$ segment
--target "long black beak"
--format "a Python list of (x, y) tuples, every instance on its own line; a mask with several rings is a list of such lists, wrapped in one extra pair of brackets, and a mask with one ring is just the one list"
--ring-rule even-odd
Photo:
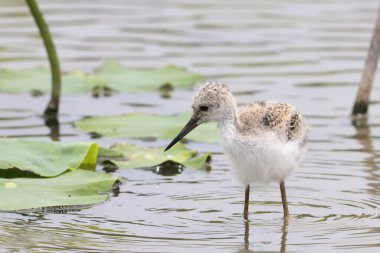
[(168, 150), (179, 141), (183, 138), (190, 132), (195, 128), (198, 126), (198, 119), (193, 116), (180, 132), (172, 141), (165, 149), (164, 151), (166, 151)]

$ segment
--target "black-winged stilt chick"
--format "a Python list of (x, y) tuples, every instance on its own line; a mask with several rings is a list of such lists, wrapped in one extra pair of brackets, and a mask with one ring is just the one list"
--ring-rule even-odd
[(226, 85), (214, 82), (207, 82), (200, 89), (193, 99), (193, 115), (186, 125), (167, 147), (165, 151), (169, 149), (198, 125), (208, 122), (217, 122), (220, 139), (223, 148), (233, 166), (236, 175), (240, 182), (246, 186), (243, 218), (248, 221), (248, 211), (250, 187), (251, 183), (262, 183), (279, 182), (284, 214), (285, 219), (289, 214), (284, 181), (294, 169), (298, 167), (306, 150), (306, 136), (307, 128), (304, 118), (292, 105), (268, 101), (255, 102), (238, 109), (234, 97)]

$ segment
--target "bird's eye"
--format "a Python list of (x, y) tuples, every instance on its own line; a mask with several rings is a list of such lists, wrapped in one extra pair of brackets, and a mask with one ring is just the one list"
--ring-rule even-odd
[(203, 111), (208, 111), (208, 106), (200, 106), (200, 110)]

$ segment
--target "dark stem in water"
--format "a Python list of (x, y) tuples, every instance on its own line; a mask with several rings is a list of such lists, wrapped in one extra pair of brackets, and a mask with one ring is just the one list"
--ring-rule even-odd
[(37, 26), (38, 26), (39, 32), (43, 40), (44, 44), (49, 60), (51, 72), (52, 80), (52, 85), (51, 98), (44, 112), (45, 116), (52, 115), (57, 115), (59, 110), (60, 95), (61, 89), (61, 78), (60, 67), (58, 57), (49, 31), (48, 26), (43, 17), (42, 13), (41, 13), (35, 0), (25, 0), (35, 21)]
[(362, 75), (361, 82), (359, 87), (354, 105), (352, 111), (352, 115), (356, 117), (362, 115), (366, 115), (368, 111), (369, 101), (369, 97), (371, 92), (372, 86), (373, 81), (376, 73), (380, 51), (380, 6), (378, 10), (377, 18), (370, 45), (365, 63), (365, 66)]
[(44, 117), (45, 125), (46, 126), (49, 128), (50, 132), (50, 136), (51, 140), (56, 141), (60, 141), (60, 128), (59, 121), (58, 117), (55, 117), (51, 115), (50, 116), (46, 116)]

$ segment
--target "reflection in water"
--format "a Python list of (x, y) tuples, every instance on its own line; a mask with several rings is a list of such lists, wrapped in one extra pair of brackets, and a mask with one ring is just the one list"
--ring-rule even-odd
[(46, 126), (50, 129), (50, 133), (49, 135), (51, 139), (51, 140), (55, 141), (59, 141), (60, 139), (60, 128), (59, 121), (57, 116), (45, 116), (44, 119), (45, 126)]
[(378, 156), (375, 147), (374, 149), (373, 141), (371, 135), (371, 130), (368, 124), (368, 120), (366, 116), (365, 118), (360, 119), (360, 121), (356, 120), (352, 121), (354, 128), (355, 126), (356, 133), (354, 136), (355, 139), (357, 139), (362, 148), (363, 151), (369, 154), (363, 161), (365, 165), (365, 169), (370, 175), (367, 177), (369, 189), (368, 190), (369, 193), (374, 195), (378, 193), (380, 188), (380, 178), (378, 173), (380, 168), (375, 161)]
[(249, 224), (251, 223), (246, 221), (244, 222), (245, 226), (244, 242), (244, 249), (245, 251), (249, 251)]
[(281, 245), (280, 252), (286, 252), (286, 248), (287, 236), (288, 232), (287, 229), (289, 221), (289, 219), (288, 218), (284, 218), (282, 228)]
[[(281, 229), (281, 235), (280, 248), (279, 252), (284, 253), (282, 252), (286, 252), (286, 248), (288, 229), (289, 219), (285, 219), (284, 217), (283, 222)], [(245, 252), (245, 253), (249, 252), (253, 252), (254, 251), (250, 251), (250, 244), (249, 240), (250, 234), (250, 226), (251, 222), (244, 222), (244, 246), (243, 250), (237, 251), (241, 253)]]
[(149, 171), (150, 169), (153, 173), (158, 174), (164, 176), (173, 176), (182, 173), (183, 169), (183, 167), (182, 165), (175, 162), (168, 160), (170, 161), (166, 161), (161, 164), (148, 169)]

